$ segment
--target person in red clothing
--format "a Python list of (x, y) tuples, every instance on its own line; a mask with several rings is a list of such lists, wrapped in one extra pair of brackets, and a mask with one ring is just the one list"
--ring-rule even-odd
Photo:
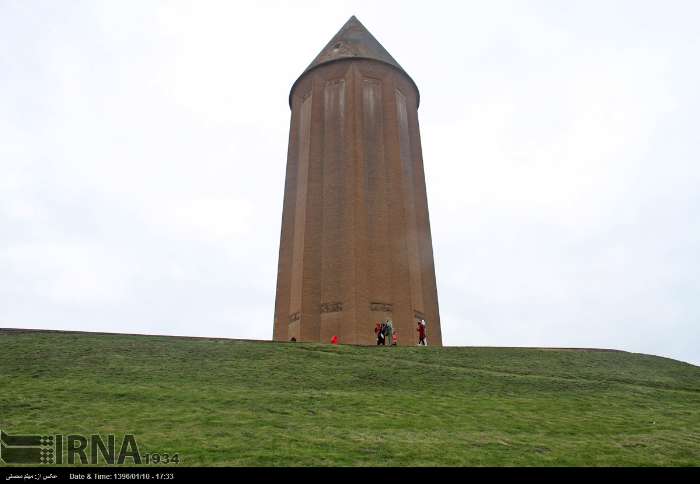
[(339, 336), (335, 335), (331, 338), (331, 344), (336, 345), (338, 344), (338, 337)]
[(418, 345), (422, 345), (425, 346), (427, 345), (426, 340), (426, 335), (425, 324), (422, 320), (418, 322), (417, 332), (419, 333), (419, 338)]
[(385, 332), (383, 323), (379, 322), (378, 322), (375, 327), (375, 332), (377, 339), (377, 345), (385, 345)]

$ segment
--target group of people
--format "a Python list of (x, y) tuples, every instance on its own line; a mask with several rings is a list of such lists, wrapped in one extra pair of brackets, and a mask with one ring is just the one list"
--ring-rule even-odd
[(388, 319), (384, 322), (380, 321), (376, 323), (375, 328), (375, 333), (377, 340), (377, 346), (381, 345), (385, 346), (388, 339), (390, 346), (396, 346), (398, 339), (398, 335), (393, 329), (393, 325), (392, 320)]
[[(398, 333), (393, 328), (392, 320), (388, 319), (383, 322), (381, 321), (377, 322), (375, 326), (376, 344), (379, 346), (386, 346), (388, 341), (390, 346), (396, 346), (398, 341)], [(422, 319), (417, 322), (418, 342), (418, 346), (427, 346), (426, 329), (426, 319)], [(339, 344), (339, 339), (337, 335), (333, 335), (331, 339), (331, 344), (335, 345)], [(292, 337), (289, 341), (294, 342), (297, 341), (296, 337)]]
[[(392, 320), (388, 319), (383, 322), (381, 321), (377, 322), (375, 326), (376, 344), (379, 346), (386, 346), (388, 344), (396, 347), (398, 339), (398, 333), (393, 328)], [(427, 346), (426, 329), (426, 321), (423, 319), (417, 322), (418, 341), (418, 345)]]

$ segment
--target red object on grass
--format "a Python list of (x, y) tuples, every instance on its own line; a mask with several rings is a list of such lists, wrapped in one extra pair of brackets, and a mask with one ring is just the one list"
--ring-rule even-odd
[(331, 344), (338, 344), (338, 337), (335, 335), (334, 335), (331, 340)]

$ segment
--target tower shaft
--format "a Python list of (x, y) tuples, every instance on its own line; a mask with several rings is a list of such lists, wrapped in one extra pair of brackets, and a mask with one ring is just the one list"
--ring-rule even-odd
[[(291, 120), (282, 221), (273, 339), (329, 342), (333, 335), (339, 336), (341, 343), (375, 344), (374, 324), (379, 320), (392, 319), (400, 346), (416, 343), (416, 320), (426, 319), (429, 345), (442, 344), (431, 236), (417, 113), (418, 91), (410, 77), (398, 66), (381, 59), (358, 56), (332, 58), (311, 66), (294, 85), (290, 94)], [(336, 49), (346, 45), (336, 37), (328, 45)]]

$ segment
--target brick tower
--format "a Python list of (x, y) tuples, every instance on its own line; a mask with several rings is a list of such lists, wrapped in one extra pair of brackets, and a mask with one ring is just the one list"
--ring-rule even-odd
[(377, 321), (391, 318), (400, 345), (416, 345), (416, 320), (427, 319), (427, 339), (430, 346), (442, 346), (442, 340), (426, 191), (417, 113), (419, 92), (413, 80), (353, 15), (294, 83), (289, 96), (291, 119), (281, 233), (273, 335), (273, 340), (287, 340), (329, 342), (333, 334), (338, 336), (342, 344), (375, 344), (374, 326)]

